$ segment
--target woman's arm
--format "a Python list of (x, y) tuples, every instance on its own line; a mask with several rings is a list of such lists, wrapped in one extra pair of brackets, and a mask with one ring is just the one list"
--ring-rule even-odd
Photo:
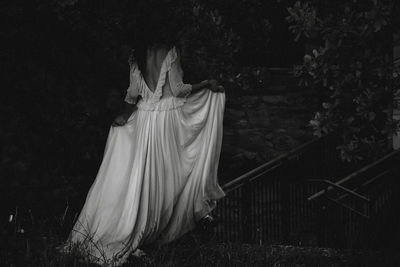
[(121, 126), (125, 125), (127, 121), (131, 115), (137, 108), (136, 104), (130, 104), (126, 102), (125, 103), (124, 110), (122, 114), (121, 114), (115, 118), (112, 124), (112, 126)]
[(209, 83), (208, 80), (205, 80), (201, 82), (196, 84), (192, 84), (192, 86), (190, 94), (193, 94), (198, 92), (204, 89), (208, 86)]
[(224, 88), (222, 85), (218, 85), (218, 83), (216, 80), (212, 79), (210, 80), (205, 80), (197, 84), (192, 84), (192, 89), (190, 94), (193, 94), (198, 92), (206, 88), (207, 88), (214, 92), (224, 92)]
[(121, 126), (125, 125), (127, 121), (132, 114), (137, 108), (136, 104), (138, 101), (140, 96), (139, 92), (139, 88), (134, 75), (136, 68), (137, 70), (137, 65), (135, 60), (133, 56), (133, 54), (131, 54), (128, 60), (128, 62), (130, 66), (129, 86), (124, 100), (125, 105), (124, 106), (124, 111), (113, 120), (112, 126)]
[(137, 108), (136, 104), (130, 104), (126, 102), (125, 101), (124, 109), (123, 113), (120, 115), (123, 115), (126, 119), (130, 119), (129, 118), (132, 114)]
[(214, 79), (210, 79), (212, 80), (208, 80), (208, 86), (211, 91), (216, 92), (225, 92), (224, 88), (223, 86), (218, 84), (218, 81)]
[(183, 70), (181, 66), (180, 59), (180, 51), (175, 48), (173, 48), (176, 53), (176, 57), (171, 66), (171, 70), (169, 72), (168, 77), (172, 92), (174, 96), (179, 97), (186, 97), (192, 94), (194, 94), (202, 90), (207, 88), (214, 92), (224, 92), (224, 88), (218, 84), (216, 80), (212, 79), (203, 81), (199, 83), (195, 84), (185, 84), (183, 81)]

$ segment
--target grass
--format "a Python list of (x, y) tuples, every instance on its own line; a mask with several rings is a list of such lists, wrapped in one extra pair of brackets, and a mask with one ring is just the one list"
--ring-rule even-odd
[[(248, 244), (218, 243), (213, 242), (212, 238), (208, 239), (209, 235), (200, 231), (190, 233), (175, 242), (161, 247), (144, 249), (148, 255), (138, 258), (130, 257), (128, 262), (122, 266), (158, 266), (162, 267), (177, 266), (258, 266), (284, 267), (327, 266), (331, 267), (342, 266), (397, 266), (394, 255), (389, 256), (383, 252), (352, 251), (338, 250), (326, 248), (301, 247), (272, 245), (264, 246)], [(78, 252), (74, 251), (66, 255), (59, 254), (55, 248), (63, 239), (54, 232), (53, 236), (42, 236), (30, 237), (19, 234), (15, 236), (2, 236), (2, 244), (0, 250), (0, 266), (85, 266), (98, 266), (84, 261)]]
[[(216, 243), (212, 230), (206, 231), (200, 228), (187, 234), (178, 240), (165, 246), (143, 248), (147, 255), (139, 258), (131, 256), (123, 266), (167, 267), (172, 266), (225, 266), (302, 267), (311, 266), (326, 267), (350, 266), (379, 267), (400, 266), (400, 255), (395, 251), (369, 251), (341, 250), (329, 248), (285, 246), (281, 245), (265, 245), (226, 243)], [(73, 250), (70, 254), (64, 255), (57, 252), (56, 247), (62, 243), (72, 227), (73, 217), (66, 207), (56, 216), (45, 215), (34, 217), (29, 210), (24, 212), (23, 209), (14, 212), (13, 216), (0, 221), (0, 266), (30, 266), (34, 267), (45, 266), (60, 266), (64, 267), (77, 266), (98, 266), (84, 261), (78, 250)]]

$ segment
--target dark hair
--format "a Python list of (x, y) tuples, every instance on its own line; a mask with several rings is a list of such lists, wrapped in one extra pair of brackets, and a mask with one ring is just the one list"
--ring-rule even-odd
[(155, 46), (162, 46), (169, 49), (178, 45), (177, 37), (178, 29), (177, 21), (173, 13), (171, 6), (162, 1), (150, 1), (144, 9), (144, 11), (136, 20), (135, 26), (132, 30), (132, 41), (133, 55), (140, 70), (144, 73), (146, 68), (147, 49)]

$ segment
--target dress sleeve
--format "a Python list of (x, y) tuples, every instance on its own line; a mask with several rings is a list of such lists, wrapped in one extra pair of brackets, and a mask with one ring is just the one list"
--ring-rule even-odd
[(168, 78), (170, 85), (172, 93), (175, 97), (186, 97), (191, 93), (192, 89), (192, 85), (183, 83), (183, 72), (180, 61), (180, 57), (179, 54), (174, 51), (175, 55), (174, 59), (171, 64), (171, 68), (168, 74)]
[(126, 92), (126, 95), (124, 101), (130, 104), (136, 104), (138, 96), (139, 96), (139, 85), (137, 75), (135, 75), (137, 67), (137, 63), (133, 63), (130, 68), (130, 81), (129, 86)]

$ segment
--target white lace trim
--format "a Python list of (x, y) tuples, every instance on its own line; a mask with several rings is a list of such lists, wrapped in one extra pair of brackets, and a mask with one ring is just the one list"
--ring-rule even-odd
[(141, 99), (137, 104), (138, 109), (142, 110), (151, 111), (164, 111), (174, 109), (176, 109), (184, 105), (186, 101), (186, 98), (181, 98), (170, 96), (172, 97), (163, 98), (157, 102), (152, 102), (150, 98), (146, 101), (147, 100)]
[(156, 88), (153, 93), (148, 87), (144, 80), (144, 79), (139, 68), (136, 67), (133, 74), (135, 76), (140, 88), (140, 93), (144, 99), (148, 99), (145, 101), (153, 104), (161, 100), (162, 94), (162, 89), (166, 81), (166, 76), (168, 72), (171, 68), (171, 64), (177, 59), (177, 54), (175, 46), (170, 50), (169, 50), (161, 66), (159, 79), (157, 82)]
[(177, 55), (175, 45), (168, 53), (166, 56), (165, 60), (163, 62), (160, 72), (160, 76), (158, 81), (157, 86), (151, 100), (154, 103), (160, 100), (160, 99), (162, 95), (162, 87), (165, 85), (167, 74), (170, 71), (172, 62), (176, 61)]

